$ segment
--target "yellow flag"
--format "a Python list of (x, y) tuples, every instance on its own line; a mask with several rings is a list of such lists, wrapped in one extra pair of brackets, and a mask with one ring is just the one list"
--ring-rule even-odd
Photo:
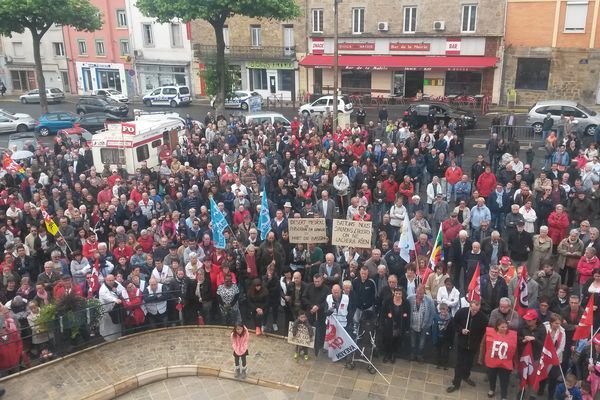
[(59, 229), (55, 222), (48, 216), (44, 219), (44, 220), (47, 231), (53, 235), (54, 237), (57, 234)]

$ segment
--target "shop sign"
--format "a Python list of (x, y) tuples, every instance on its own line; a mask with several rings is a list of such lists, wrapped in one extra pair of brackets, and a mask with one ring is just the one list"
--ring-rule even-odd
[(395, 42), (393, 43), (389, 43), (389, 50), (392, 51), (430, 51), (431, 43), (409, 43)]
[(371, 51), (375, 50), (375, 43), (373, 42), (366, 42), (362, 43), (352, 42), (341, 42), (343, 43), (338, 43), (338, 50), (342, 50), (363, 51)]
[(459, 38), (447, 38), (446, 45), (446, 55), (460, 55), (461, 49), (461, 39)]
[(424, 79), (424, 86), (444, 86), (444, 79)]
[(291, 62), (269, 62), (255, 61), (251, 61), (246, 64), (246, 68), (253, 69), (267, 69), (271, 70), (288, 69), (294, 69), (294, 64)]
[(319, 55), (325, 54), (324, 53), (325, 43), (324, 38), (312, 38), (312, 54)]
[(451, 71), (472, 71), (477, 70), (477, 68), (463, 67), (450, 67), (446, 70)]
[(346, 70), (361, 70), (380, 71), (384, 71), (388, 70), (388, 66), (344, 66), (343, 68)]
[(430, 71), (433, 69), (430, 67), (405, 67), (404, 70), (407, 71)]

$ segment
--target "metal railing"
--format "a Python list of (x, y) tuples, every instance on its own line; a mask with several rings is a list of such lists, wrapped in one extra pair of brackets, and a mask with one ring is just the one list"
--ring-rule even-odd
[(542, 141), (541, 134), (536, 133), (532, 126), (518, 126), (496, 125), (492, 125), (490, 129), (492, 133), (498, 134), (498, 137), (503, 139), (508, 142), (519, 140)]
[[(282, 60), (291, 60), (296, 58), (296, 48), (293, 46), (289, 47), (279, 46), (227, 46), (225, 50), (225, 57), (231, 60), (252, 60), (259, 59)], [(194, 47), (195, 54), (197, 58), (216, 57), (217, 45), (210, 45), (196, 44)]]

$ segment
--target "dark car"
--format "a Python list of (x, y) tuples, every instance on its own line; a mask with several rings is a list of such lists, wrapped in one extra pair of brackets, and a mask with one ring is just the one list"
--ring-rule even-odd
[(429, 123), (430, 116), (434, 118), (437, 125), (443, 120), (446, 127), (451, 119), (455, 119), (459, 125), (466, 127), (468, 129), (474, 129), (477, 121), (475, 114), (470, 111), (453, 107), (447, 104), (441, 103), (416, 103), (410, 105), (404, 114), (404, 120), (409, 122), (413, 127), (417, 128)]
[(129, 107), (125, 104), (116, 101), (109, 98), (96, 96), (89, 96), (85, 97), (81, 97), (76, 106), (76, 110), (77, 114), (82, 115), (89, 113), (101, 112), (121, 116), (126, 116), (129, 112)]
[(80, 127), (90, 132), (95, 133), (96, 131), (104, 129), (106, 123), (116, 123), (125, 121), (129, 121), (133, 120), (133, 117), (115, 115), (108, 113), (98, 112), (81, 115), (75, 122), (74, 127)]

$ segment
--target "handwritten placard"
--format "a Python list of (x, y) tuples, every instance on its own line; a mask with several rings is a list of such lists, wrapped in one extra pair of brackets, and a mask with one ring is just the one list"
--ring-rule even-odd
[(355, 247), (358, 248), (371, 248), (372, 228), (372, 222), (343, 220), (341, 219), (333, 219), (332, 245)]
[(289, 240), (290, 242), (295, 244), (300, 243), (306, 244), (311, 243), (317, 244), (322, 243), (328, 243), (329, 239), (327, 235), (325, 218), (288, 218)]
[(309, 334), (308, 327), (302, 323), (298, 325), (297, 333), (294, 337), (293, 332), (293, 328), (294, 322), (290, 321), (289, 324), (288, 335), (287, 340), (289, 344), (291, 344), (310, 348), (314, 348), (315, 332), (314, 326), (309, 328), (313, 330), (312, 335)]

